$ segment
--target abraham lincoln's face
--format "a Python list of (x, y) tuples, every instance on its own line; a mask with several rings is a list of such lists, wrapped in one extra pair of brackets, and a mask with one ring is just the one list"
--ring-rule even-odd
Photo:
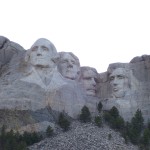
[(111, 73), (109, 77), (110, 81), (110, 84), (112, 88), (113, 95), (115, 95), (115, 97), (123, 97), (125, 93), (129, 88), (129, 80), (127, 76), (126, 70), (123, 68), (118, 68), (116, 69)]

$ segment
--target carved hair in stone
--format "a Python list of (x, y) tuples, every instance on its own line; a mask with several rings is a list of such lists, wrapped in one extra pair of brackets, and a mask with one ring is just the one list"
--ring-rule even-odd
[(62, 75), (63, 76), (66, 78), (73, 80), (77, 80), (79, 76), (80, 70), (80, 63), (78, 57), (76, 56), (71, 52), (60, 52), (59, 55), (60, 55), (60, 59), (58, 65), (58, 69), (59, 71)]
[(80, 70), (81, 72), (80, 77), (80, 81), (82, 85), (86, 92), (86, 95), (95, 96), (96, 96), (96, 91), (97, 91), (96, 87), (98, 78), (98, 74), (95, 68), (89, 67), (81, 67)]
[(117, 68), (113, 70), (109, 75), (109, 80), (112, 90), (112, 97), (116, 98), (120, 98), (124, 97), (127, 93), (131, 92), (131, 91), (136, 89), (138, 83), (137, 82), (137, 81), (133, 75), (132, 70), (130, 70), (126, 68)]
[(48, 40), (44, 38), (41, 38), (37, 40), (27, 52), (25, 58), (25, 62), (30, 63), (30, 65), (37, 67), (46, 68), (54, 68), (56, 65), (56, 61), (58, 60), (58, 56), (57, 51), (54, 45)]

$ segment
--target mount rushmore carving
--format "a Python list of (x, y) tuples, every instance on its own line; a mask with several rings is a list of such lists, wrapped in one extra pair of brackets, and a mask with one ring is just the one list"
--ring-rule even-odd
[(26, 50), (18, 44), (11, 41), (1, 35), (0, 40), (0, 84), (0, 127), (4, 124), (9, 128), (15, 129), (19, 131), (38, 131), (45, 130), (48, 125), (54, 126), (58, 113), (63, 111), (71, 117), (73, 118), (77, 118), (83, 105), (87, 105), (93, 115), (97, 113), (96, 107), (100, 100), (103, 104), (103, 110), (109, 110), (112, 106), (116, 106), (125, 120), (129, 120), (138, 108), (141, 110), (146, 121), (150, 118), (150, 56), (144, 55), (140, 57), (136, 57), (129, 63), (118, 63), (110, 64), (107, 71), (103, 73), (98, 73), (95, 68), (85, 66), (81, 66), (78, 57), (71, 52), (58, 52), (52, 42), (43, 38), (39, 39), (33, 44), (29, 50)]

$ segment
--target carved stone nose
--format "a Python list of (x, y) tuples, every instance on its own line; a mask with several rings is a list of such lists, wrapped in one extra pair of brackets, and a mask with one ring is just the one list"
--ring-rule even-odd
[(92, 77), (91, 81), (92, 79), (92, 85), (95, 86), (96, 86), (96, 83), (94, 79)]
[(73, 66), (71, 62), (68, 62), (68, 67), (71, 67), (72, 69)]
[(38, 52), (37, 56), (41, 56), (40, 52), (39, 54)]

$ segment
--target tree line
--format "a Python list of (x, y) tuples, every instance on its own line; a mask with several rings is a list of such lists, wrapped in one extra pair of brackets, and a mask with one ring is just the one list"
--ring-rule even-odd
[[(136, 113), (135, 114), (132, 118), (130, 122), (125, 122), (123, 118), (121, 117), (117, 108), (113, 106), (110, 110), (106, 111), (102, 111), (103, 104), (100, 101), (97, 106), (98, 114), (98, 115), (93, 118), (92, 117), (88, 107), (87, 106), (83, 106), (79, 115), (78, 120), (83, 123), (92, 122), (94, 121), (95, 125), (99, 127), (101, 127), (105, 124), (109, 125), (113, 130), (119, 131), (122, 136), (125, 140), (126, 143), (130, 142), (136, 145), (138, 145), (141, 150), (150, 150), (150, 122), (148, 122), (145, 126), (144, 123), (144, 118), (143, 118), (141, 110), (137, 109)], [(13, 132), (15, 131), (11, 130), (8, 132), (6, 132), (6, 127), (4, 126), (3, 125), (0, 131), (0, 150), (27, 150), (27, 147), (42, 140), (43, 138), (42, 134), (35, 132), (31, 133), (25, 132), (22, 134), (18, 133), (20, 132)], [(71, 121), (67, 115), (63, 112), (61, 112), (58, 117), (57, 124), (61, 127), (63, 132), (65, 132), (69, 130), (70, 129)], [(46, 132), (46, 137), (50, 137), (54, 135), (53, 127), (49, 126), (48, 125)], [(109, 141), (111, 138), (111, 134), (109, 134), (108, 137)]]

